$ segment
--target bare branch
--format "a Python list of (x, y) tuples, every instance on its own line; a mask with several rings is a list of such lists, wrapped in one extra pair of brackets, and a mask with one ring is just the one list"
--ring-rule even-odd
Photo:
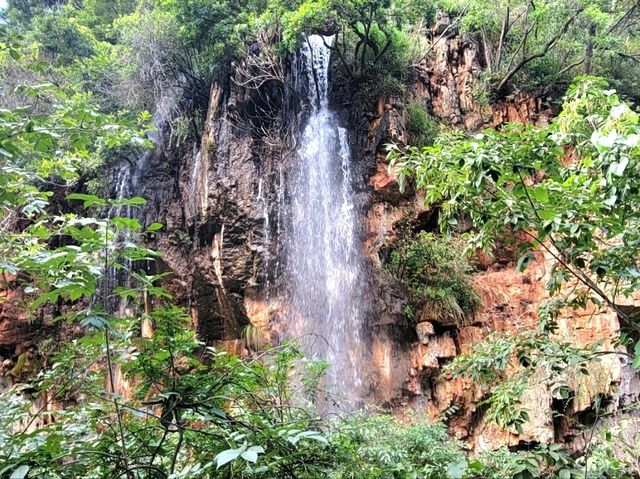
[(497, 88), (498, 93), (504, 91), (509, 82), (525, 65), (538, 58), (544, 57), (550, 50), (554, 48), (558, 41), (576, 19), (579, 14), (584, 10), (584, 7), (580, 7), (574, 13), (564, 24), (562, 28), (547, 42), (542, 50), (534, 54), (525, 57), (514, 67), (510, 70), (499, 84)]

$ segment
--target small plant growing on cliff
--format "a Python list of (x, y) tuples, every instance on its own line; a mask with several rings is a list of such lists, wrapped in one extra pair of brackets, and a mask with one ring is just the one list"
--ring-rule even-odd
[(450, 324), (458, 324), (471, 317), (477, 312), (481, 305), (479, 296), (473, 288), (469, 276), (470, 267), (462, 255), (462, 247), (456, 241), (438, 237), (431, 233), (421, 232), (416, 235), (410, 235), (401, 238), (392, 252), (387, 267), (388, 272), (408, 289), (413, 310), (422, 310), (419, 314), (420, 318)]
[(421, 102), (413, 101), (408, 103), (407, 108), (407, 123), (408, 143), (413, 146), (422, 147), (432, 145), (439, 132), (439, 124), (429, 113)]

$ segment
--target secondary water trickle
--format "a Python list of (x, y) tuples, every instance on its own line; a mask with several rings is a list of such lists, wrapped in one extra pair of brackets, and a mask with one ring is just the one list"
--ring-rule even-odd
[(339, 395), (356, 401), (362, 394), (362, 312), (360, 294), (363, 274), (358, 244), (357, 221), (354, 210), (350, 152), (347, 129), (341, 127), (339, 118), (329, 105), (329, 69), (331, 37), (311, 35), (301, 49), (302, 62), (307, 84), (307, 100), (311, 110), (302, 125), (297, 156), (297, 165), (291, 176), (289, 187), (291, 198), (291, 223), (286, 234), (286, 270), (290, 285), (286, 300), (293, 311), (288, 319), (291, 335), (307, 335), (304, 342), (312, 355), (327, 359), (331, 365), (327, 377), (327, 383)]

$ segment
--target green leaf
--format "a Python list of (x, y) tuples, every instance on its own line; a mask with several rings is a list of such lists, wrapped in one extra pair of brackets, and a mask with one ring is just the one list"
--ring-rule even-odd
[(531, 252), (527, 252), (523, 254), (522, 254), (518, 260), (516, 267), (517, 271), (519, 272), (523, 272), (534, 259), (535, 261), (535, 255)]
[(93, 206), (106, 206), (106, 201), (94, 195), (83, 194), (79, 193), (73, 193), (68, 195), (67, 194), (67, 199), (72, 200), (77, 200), (84, 201), (84, 207), (87, 208)]
[(477, 459), (468, 463), (468, 467), (471, 471), (476, 472), (481, 472), (484, 468), (482, 461), (481, 461)]
[(558, 475), (559, 479), (571, 479), (571, 471), (568, 469), (561, 469)]
[(137, 230), (141, 227), (140, 223), (137, 219), (125, 217), (117, 216), (118, 217), (113, 217), (110, 221), (112, 225), (119, 229)]
[(540, 186), (533, 189), (532, 190), (534, 198), (538, 201), (542, 203), (548, 203), (549, 199), (547, 190), (544, 187)]
[(467, 464), (465, 460), (462, 460), (456, 463), (450, 463), (447, 467), (447, 474), (448, 478), (453, 479), (462, 479), (467, 468)]
[(255, 463), (257, 462), (258, 456), (259, 454), (264, 453), (264, 448), (261, 446), (251, 446), (239, 456), (248, 462)]
[(141, 206), (146, 204), (147, 202), (144, 198), (140, 197), (133, 197), (131, 198), (124, 198), (116, 200), (113, 200), (111, 203), (115, 206)]
[(634, 351), (635, 355), (632, 364), (632, 368), (636, 369), (640, 368), (640, 341), (635, 344)]
[(216, 467), (217, 469), (236, 459), (246, 450), (246, 446), (235, 449), (230, 449), (223, 451), (215, 456), (214, 460), (216, 461)]
[(11, 473), (10, 479), (24, 479), (27, 475), (30, 469), (31, 468), (27, 465), (21, 465)]
[(164, 226), (163, 224), (159, 223), (153, 223), (147, 227), (147, 232), (155, 232), (161, 230)]
[(539, 215), (541, 219), (549, 221), (555, 219), (556, 215), (556, 214), (555, 210), (551, 209), (540, 209), (542, 210), (538, 210), (538, 215)]

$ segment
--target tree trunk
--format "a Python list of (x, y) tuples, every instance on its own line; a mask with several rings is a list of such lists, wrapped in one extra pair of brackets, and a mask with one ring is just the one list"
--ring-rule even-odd
[(591, 73), (592, 62), (593, 52), (593, 38), (596, 32), (596, 27), (593, 23), (589, 25), (588, 33), (589, 35), (585, 50), (584, 69), (584, 74), (587, 75)]

